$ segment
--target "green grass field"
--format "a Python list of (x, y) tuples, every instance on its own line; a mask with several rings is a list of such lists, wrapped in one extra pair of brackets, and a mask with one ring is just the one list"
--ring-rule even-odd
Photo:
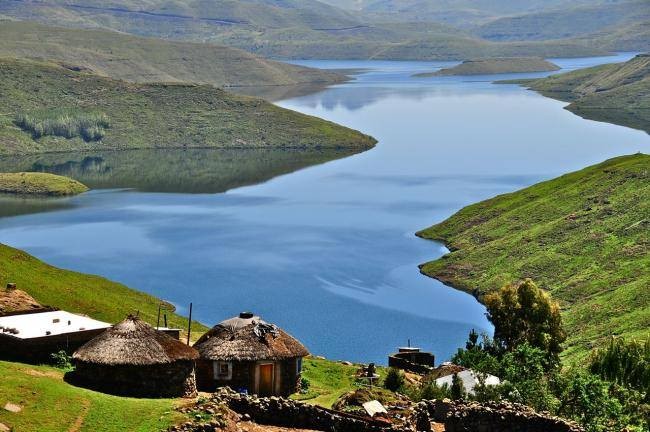
[(0, 409), (0, 422), (16, 432), (94, 432), (98, 431), (107, 432), (137, 431), (146, 432), (162, 430), (184, 419), (174, 410), (174, 406), (184, 402), (182, 400), (160, 399), (137, 399), (111, 396), (72, 386), (63, 381), (63, 374), (61, 370), (45, 366), (36, 366), (0, 361), (0, 407), (9, 402), (20, 406), (22, 411), (15, 413)]
[(20, 172), (18, 173), (0, 173), (0, 193), (19, 195), (40, 196), (66, 196), (79, 194), (88, 191), (87, 187), (78, 181), (65, 177), (57, 175), (45, 173)]
[[(208, 85), (178, 84), (141, 84), (129, 83), (73, 70), (53, 64), (24, 60), (0, 59), (0, 154), (23, 154), (73, 150), (119, 150), (141, 148), (186, 148), (349, 149), (364, 150), (373, 147), (376, 141), (368, 136), (328, 121), (281, 108), (259, 99), (232, 94)], [(111, 127), (103, 129), (103, 137), (96, 141), (87, 141), (82, 136), (68, 137), (49, 135), (38, 137), (16, 124), (17, 115), (55, 118), (60, 112), (74, 109), (105, 114)]]
[(588, 168), (508, 194), (502, 195), (464, 208), (448, 219), (417, 234), (423, 238), (442, 241), (449, 245), (451, 253), (435, 261), (424, 264), (421, 269), (423, 273), (478, 296), (514, 281), (529, 277), (548, 290), (562, 304), (564, 324), (568, 335), (564, 357), (567, 361), (581, 360), (594, 346), (600, 345), (609, 335), (621, 335), (629, 338), (646, 339), (650, 325), (650, 252), (650, 156), (639, 154), (616, 158)]

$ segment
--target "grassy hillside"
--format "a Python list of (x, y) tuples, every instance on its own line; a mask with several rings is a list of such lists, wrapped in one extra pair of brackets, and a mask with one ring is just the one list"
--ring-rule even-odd
[(529, 42), (515, 45), (490, 42), (438, 23), (424, 22), (415, 31), (413, 23), (401, 21), (387, 23), (372, 20), (363, 13), (351, 13), (316, 1), (222, 0), (211, 2), (196, 2), (151, 0), (144, 3), (137, 3), (130, 0), (116, 0), (109, 5), (91, 0), (83, 0), (71, 4), (62, 0), (47, 0), (36, 2), (18, 0), (9, 2), (0, 2), (0, 14), (20, 19), (67, 27), (110, 29), (138, 35), (190, 41), (211, 42), (244, 49), (266, 57), (304, 59), (308, 58), (349, 59), (464, 59), (482, 56), (517, 56), (566, 57), (595, 55), (607, 53), (597, 47), (571, 41)]
[(0, 423), (9, 427), (16, 432), (55, 432), (76, 431), (80, 432), (159, 431), (184, 419), (173, 409), (174, 405), (182, 402), (165, 399), (158, 400), (125, 398), (107, 395), (72, 386), (63, 381), (63, 373), (59, 370), (49, 367), (25, 365), (0, 361), (0, 374), (3, 378), (0, 382), (0, 407), (9, 402), (22, 406), (22, 411), (15, 413), (0, 409)]
[(585, 118), (613, 123), (644, 130), (650, 134), (650, 55), (639, 55), (625, 63), (604, 65), (553, 76), (538, 80), (528, 81), (524, 84), (548, 97), (571, 102), (566, 108), (572, 112)]
[(79, 194), (88, 190), (86, 186), (75, 180), (62, 176), (46, 173), (21, 172), (17, 173), (0, 173), (0, 193), (21, 195), (58, 196), (66, 196)]
[(564, 322), (568, 336), (566, 355), (567, 360), (576, 360), (585, 355), (591, 347), (611, 335), (622, 335), (632, 338), (646, 339), (650, 325), (650, 252), (649, 220), (650, 210), (650, 156), (639, 154), (617, 158), (513, 193), (503, 195), (466, 207), (445, 221), (418, 233), (423, 238), (445, 241), (453, 252), (438, 260), (422, 265), (421, 272), (478, 296), (514, 281), (529, 277), (545, 288), (562, 304)]
[(221, 87), (294, 85), (310, 83), (332, 84), (343, 81), (345, 77), (336, 73), (267, 60), (237, 49), (211, 44), (166, 41), (158, 39), (138, 37), (110, 31), (88, 30), (74, 30), (26, 22), (5, 22), (0, 23), (0, 57), (12, 57), (50, 60), (87, 69), (97, 74), (134, 82), (182, 82), (205, 83)]
[(536, 72), (547, 71), (553, 71), (561, 69), (558, 66), (542, 58), (528, 57), (516, 57), (514, 58), (503, 58), (489, 59), (469, 60), (465, 61), (459, 65), (430, 73), (425, 73), (414, 75), (419, 77), (436, 76), (465, 75), (497, 74), (504, 73)]
[[(372, 147), (375, 142), (372, 138), (330, 122), (277, 107), (265, 101), (243, 96), (237, 96), (208, 85), (170, 84), (134, 84), (102, 77), (51, 64), (24, 60), (0, 59), (0, 154), (20, 154), (72, 150), (92, 150), (150, 148), (297, 148), (306, 149), (329, 148), (348, 148), (360, 150)], [(104, 123), (91, 127), (92, 136), (76, 136), (69, 132), (68, 125), (84, 121), (89, 112)], [(35, 118), (43, 122), (62, 123), (65, 128), (52, 128), (52, 133), (38, 134), (34, 128), (23, 126), (21, 119), (26, 116)]]
[[(121, 321), (129, 314), (139, 312), (140, 317), (149, 322), (155, 324), (157, 319), (158, 307), (162, 301), (152, 296), (133, 290), (121, 284), (110, 281), (104, 278), (56, 268), (45, 263), (22, 251), (0, 244), (0, 287), (10, 282), (17, 283), (18, 288), (25, 291), (41, 304), (60, 308), (73, 312), (85, 314), (97, 319), (112, 323)], [(187, 319), (168, 312), (169, 327), (187, 328)], [(198, 324), (192, 326), (199, 331), (206, 328)], [(166, 305), (166, 310), (173, 310), (172, 305)]]
[(565, 7), (558, 9), (498, 18), (480, 26), (473, 32), (477, 35), (488, 40), (501, 41), (544, 40), (570, 38), (593, 33), (606, 29), (610, 31), (619, 28), (624, 28), (630, 24), (650, 19), (650, 8), (645, 0), (632, 1), (579, 6), (575, 7)]

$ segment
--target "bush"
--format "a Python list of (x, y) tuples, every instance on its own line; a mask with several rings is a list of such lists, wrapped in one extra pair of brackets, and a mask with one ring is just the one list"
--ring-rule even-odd
[(72, 358), (63, 350), (58, 351), (58, 352), (50, 354), (51, 361), (52, 365), (56, 367), (61, 369), (66, 370), (72, 369)]
[(403, 388), (404, 384), (404, 373), (400, 370), (396, 368), (389, 368), (386, 376), (384, 380), (384, 387), (389, 390), (395, 392)]
[(105, 134), (105, 129), (110, 126), (109, 120), (106, 114), (98, 112), (88, 112), (76, 109), (50, 109), (27, 114), (21, 113), (16, 116), (14, 123), (22, 129), (31, 133), (33, 138), (37, 139), (46, 136), (58, 136), (70, 139), (79, 136), (87, 142), (101, 140)]
[(454, 400), (465, 399), (467, 395), (465, 391), (464, 386), (462, 381), (459, 377), (458, 374), (454, 374), (452, 378), (452, 384), (450, 388), (450, 397)]
[(596, 350), (591, 356), (590, 361), (589, 370), (604, 379), (626, 386), (630, 387), (645, 393), (648, 398), (650, 398), (650, 338), (643, 343), (634, 340), (630, 341), (626, 341), (622, 338), (611, 338), (608, 343), (604, 348)]
[(307, 378), (303, 377), (301, 378), (300, 387), (300, 393), (304, 394), (308, 393), (310, 386), (310, 382)]

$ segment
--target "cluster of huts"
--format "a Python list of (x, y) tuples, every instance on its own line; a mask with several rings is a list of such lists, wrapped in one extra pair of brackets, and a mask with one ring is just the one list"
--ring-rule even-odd
[(215, 325), (191, 347), (178, 339), (179, 332), (172, 329), (156, 329), (136, 316), (130, 316), (120, 323), (113, 325), (63, 311), (36, 311), (32, 313), (21, 313), (0, 317), (0, 357), (35, 360), (61, 349), (71, 352), (76, 369), (68, 378), (73, 383), (112, 394), (145, 397), (170, 397), (194, 395), (198, 390), (213, 391), (218, 387), (227, 386), (239, 391), (267, 396), (274, 395), (286, 396), (299, 390), (302, 359), (310, 353), (300, 342), (275, 325), (266, 322), (252, 313), (244, 313)]

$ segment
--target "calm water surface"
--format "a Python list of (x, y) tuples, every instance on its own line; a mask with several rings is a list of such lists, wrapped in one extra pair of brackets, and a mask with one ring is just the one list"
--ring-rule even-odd
[[(562, 109), (565, 104), (512, 85), (491, 85), (495, 77), (411, 78), (414, 73), (433, 70), (451, 63), (345, 62), (307, 62), (319, 67), (365, 69), (354, 81), (307, 96), (281, 101), (282, 106), (335, 121), (374, 135), (380, 143), (371, 151), (282, 175), (301, 166), (273, 168), (279, 176), (263, 183), (211, 194), (157, 193), (113, 189), (97, 190), (59, 203), (55, 211), (27, 215), (12, 206), (11, 217), (0, 219), (0, 241), (26, 250), (55, 265), (105, 276), (172, 301), (182, 313), (192, 300), (196, 318), (210, 325), (242, 310), (252, 310), (277, 323), (304, 341), (313, 353), (333, 358), (385, 363), (386, 354), (409, 339), (445, 360), (462, 344), (470, 328), (491, 331), (482, 307), (471, 297), (418, 274), (417, 264), (439, 257), (445, 251), (442, 245), (414, 238), (414, 232), (447, 217), (465, 205), (616, 156), (650, 149), (650, 136), (640, 131), (584, 120)], [(566, 70), (630, 57), (624, 54), (616, 58), (556, 60)], [(257, 174), (259, 182), (271, 176)], [(253, 183), (244, 179), (231, 185)]]

